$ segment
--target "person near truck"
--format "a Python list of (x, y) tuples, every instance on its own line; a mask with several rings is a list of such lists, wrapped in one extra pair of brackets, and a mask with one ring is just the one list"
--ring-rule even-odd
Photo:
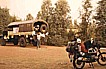
[(40, 31), (37, 35), (37, 48), (41, 48), (40, 47), (41, 42), (40, 44), (41, 37), (41, 34)]

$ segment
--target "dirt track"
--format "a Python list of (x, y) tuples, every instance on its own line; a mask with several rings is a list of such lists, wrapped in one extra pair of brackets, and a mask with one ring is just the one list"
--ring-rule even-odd
[[(61, 47), (45, 46), (41, 46), (41, 48), (39, 49), (35, 48), (37, 47), (31, 46), (25, 47), (25, 48), (17, 46), (0, 46), (0, 69), (73, 69), (72, 63), (70, 63), (68, 58), (67, 53), (65, 50), (65, 47)], [(95, 69), (106, 69), (106, 66), (103, 67), (96, 63), (94, 63)], [(93, 68), (89, 68), (89, 67), (86, 63), (86, 67), (85, 65), (84, 69), (91, 69)]]

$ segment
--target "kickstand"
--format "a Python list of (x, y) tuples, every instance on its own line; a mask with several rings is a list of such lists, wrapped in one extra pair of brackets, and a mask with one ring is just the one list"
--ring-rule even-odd
[(89, 64), (90, 68), (93, 68), (94, 69), (94, 66), (92, 62), (90, 63)]

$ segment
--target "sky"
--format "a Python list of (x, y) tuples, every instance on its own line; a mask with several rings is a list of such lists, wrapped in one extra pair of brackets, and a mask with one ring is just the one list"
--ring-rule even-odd
[[(5, 7), (9, 8), (10, 15), (15, 15), (20, 18), (24, 20), (25, 19), (27, 14), (30, 13), (31, 13), (34, 18), (36, 18), (38, 11), (40, 11), (43, 0), (0, 0), (0, 6), (4, 8)], [(69, 5), (71, 9), (71, 14), (70, 14), (72, 17), (72, 19), (77, 19), (79, 15), (77, 14), (79, 14), (79, 10), (78, 10), (81, 5), (82, 1), (83, 0), (67, 0)], [(93, 1), (93, 5), (96, 6), (96, 2), (99, 0), (91, 0)], [(53, 4), (58, 0), (51, 0)]]

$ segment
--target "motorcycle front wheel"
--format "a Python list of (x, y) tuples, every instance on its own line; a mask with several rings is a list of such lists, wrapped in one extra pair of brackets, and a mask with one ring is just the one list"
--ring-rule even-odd
[(97, 59), (98, 64), (103, 65), (101, 66), (105, 66), (106, 64), (106, 52), (102, 52), (104, 53), (100, 53), (98, 56), (98, 61)]
[(83, 69), (83, 68), (85, 64), (85, 62), (80, 62), (82, 61), (78, 60), (78, 58), (77, 58), (73, 60), (73, 65), (75, 69)]

